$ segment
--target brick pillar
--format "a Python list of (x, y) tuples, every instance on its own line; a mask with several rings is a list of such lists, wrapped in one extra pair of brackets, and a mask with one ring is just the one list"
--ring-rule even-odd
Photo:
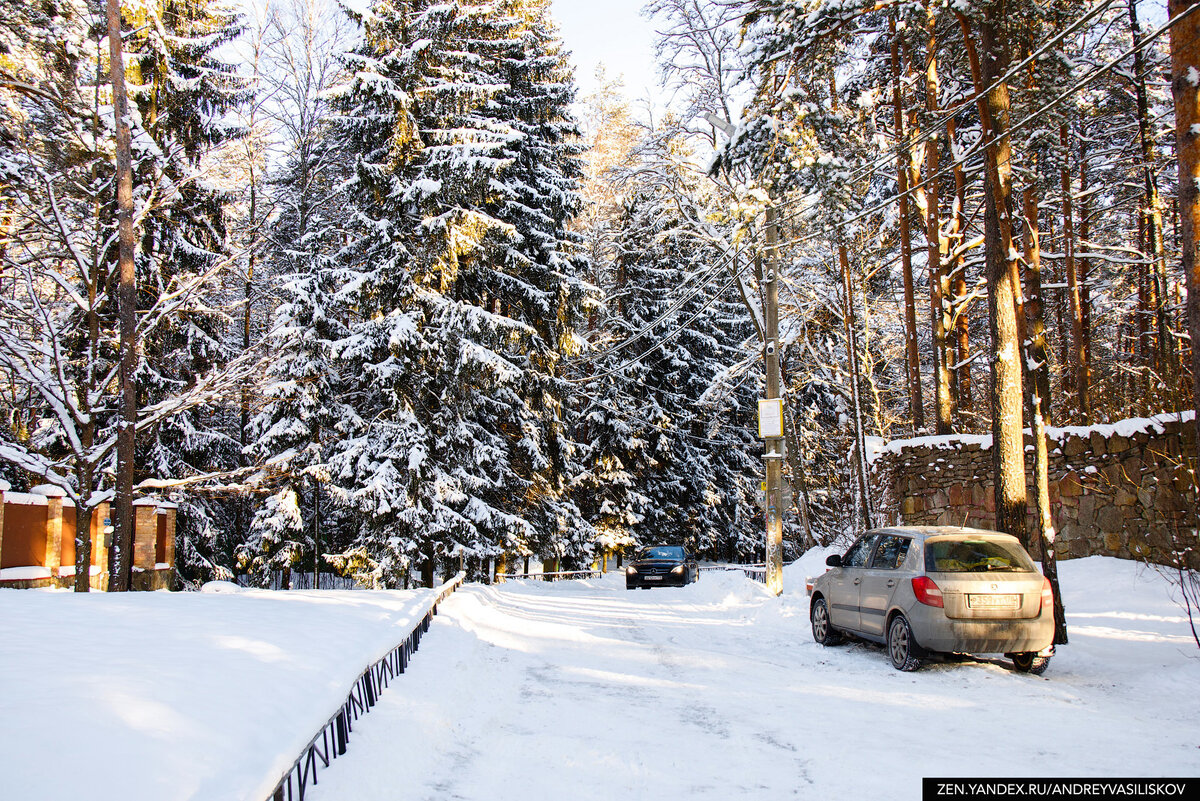
[(148, 571), (154, 569), (157, 531), (156, 518), (156, 501), (149, 499), (141, 499), (134, 502), (134, 556), (133, 567)]
[(9, 482), (0, 479), (0, 556), (3, 552), (3, 533), (4, 511), (4, 495), (10, 488)]
[(50, 570), (52, 577), (57, 577), (58, 569), (61, 565), (63, 498), (65, 494), (61, 488), (46, 484), (35, 487), (31, 490), (31, 494), (40, 495), (46, 498), (47, 502), (46, 526), (46, 546), (44, 566)]
[(177, 510), (177, 506), (171, 502), (160, 506), (161, 513), (166, 514), (165, 549), (165, 562), (170, 565), (172, 570), (176, 569), (175, 560), (175, 545)]
[(93, 563), (100, 568), (95, 588), (107, 591), (109, 550), (111, 543), (111, 523), (106, 525), (105, 521), (110, 519), (110, 504), (102, 503), (93, 509), (91, 528)]

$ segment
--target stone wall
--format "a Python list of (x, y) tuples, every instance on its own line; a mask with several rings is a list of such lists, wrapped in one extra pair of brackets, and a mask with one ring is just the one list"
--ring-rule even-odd
[[(1196, 548), (1196, 483), (1185, 461), (1196, 456), (1194, 413), (1121, 421), (1115, 424), (1050, 430), (1050, 498), (1060, 558), (1106, 555), (1171, 564), (1174, 553), (1188, 547), (1189, 567), (1200, 570), (1200, 548)], [(876, 449), (872, 464), (874, 490), (880, 516), (885, 524), (934, 525), (963, 525), (994, 529), (995, 519), (991, 438), (987, 436), (950, 436), (893, 441)], [(1030, 500), (1028, 530), (1036, 531), (1032, 475), (1027, 473)], [(1026, 433), (1027, 465), (1032, 468), (1032, 441)]]

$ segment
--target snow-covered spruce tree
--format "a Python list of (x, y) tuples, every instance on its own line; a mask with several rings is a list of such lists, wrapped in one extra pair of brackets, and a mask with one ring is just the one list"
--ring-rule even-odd
[(396, 583), (416, 564), (428, 573), (433, 563), (541, 551), (569, 557), (583, 552), (589, 528), (561, 491), (571, 451), (561, 432), (561, 388), (554, 379), (561, 352), (572, 343), (571, 322), (583, 288), (574, 278), (565, 221), (574, 209), (574, 163), (566, 105), (570, 98), (566, 68), (545, 23), (543, 4), (381, 2), (360, 15), (366, 41), (349, 61), (354, 77), (340, 92), (345, 139), (356, 173), (346, 186), (350, 239), (340, 256), (341, 299), (355, 315), (348, 335), (335, 346), (361, 423), (345, 433), (331, 458), (331, 484), (357, 515), (359, 532), (350, 562), (381, 583)]
[(339, 43), (347, 20), (341, 10), (321, 0), (297, 0), (289, 6), (274, 8), (264, 40), (262, 73), (271, 102), (267, 108), (284, 153), (270, 180), (273, 221), (265, 228), (257, 278), (274, 305), (265, 348), (273, 355), (262, 389), (260, 409), (249, 425), (250, 442), (243, 454), (262, 470), (247, 480), (255, 509), (246, 540), (238, 544), (238, 569), (251, 572), (254, 582), (273, 587), (275, 570), (328, 571), (325, 554), (339, 552), (347, 544), (339, 523), (339, 508), (329, 502), (324, 484), (328, 480), (327, 455), (344, 419), (355, 420), (353, 410), (342, 404), (343, 384), (332, 356), (332, 344), (346, 336), (346, 310), (335, 305), (334, 255), (342, 244), (344, 161), (337, 130), (327, 119), (331, 111), (325, 92), (341, 78)]
[[(251, 573), (255, 582), (270, 586), (271, 573), (279, 570), (326, 571), (321, 553), (338, 548), (337, 536), (322, 505), (328, 473), (326, 462), (329, 441), (337, 438), (339, 427), (358, 423), (352, 410), (340, 402), (342, 382), (331, 356), (332, 343), (342, 339), (347, 331), (333, 302), (332, 275), (321, 253), (296, 252), (297, 270), (288, 276), (278, 291), (281, 301), (275, 312), (267, 346), (272, 358), (263, 398), (265, 404), (252, 423), (253, 440), (248, 454), (264, 471), (254, 482), (256, 491), (269, 494), (254, 514), (247, 541), (238, 545), (239, 570)], [(311, 235), (299, 241), (310, 248), (316, 237)]]
[[(713, 556), (738, 555), (753, 521), (738, 506), (750, 500), (758, 468), (753, 456), (755, 445), (741, 413), (752, 407), (752, 388), (732, 375), (745, 358), (742, 348), (750, 331), (748, 317), (734, 297), (721, 298), (721, 289), (729, 290), (727, 275), (721, 270), (722, 254), (713, 242), (698, 235), (696, 221), (681, 209), (705, 203), (676, 129), (670, 128), (648, 133), (633, 164), (621, 171), (622, 213), (615, 221), (614, 264), (602, 271), (613, 276), (612, 285), (604, 287), (608, 306), (603, 337), (597, 340), (596, 379), (585, 384), (579, 439), (588, 443), (587, 470), (578, 480), (580, 502), (600, 532), (604, 547), (663, 541), (681, 543)], [(630, 339), (656, 322), (642, 337)]]

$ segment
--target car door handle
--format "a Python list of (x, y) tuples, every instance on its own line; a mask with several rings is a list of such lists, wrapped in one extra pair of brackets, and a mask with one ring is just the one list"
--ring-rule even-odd
[(859, 585), (861, 582), (861, 578), (856, 578), (852, 581), (854, 585)]
[(894, 579), (891, 579), (887, 581), (886, 585), (889, 589), (890, 588), (894, 587), (896, 583)]

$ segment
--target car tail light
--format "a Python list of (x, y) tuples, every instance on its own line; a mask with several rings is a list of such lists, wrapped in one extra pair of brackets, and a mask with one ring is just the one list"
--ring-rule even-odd
[(919, 576), (911, 579), (912, 588), (917, 601), (923, 604), (935, 607), (944, 608), (943, 594), (937, 584), (927, 576)]
[(1043, 586), (1041, 594), (1041, 609), (1053, 608), (1053, 593), (1051, 585), (1048, 579), (1044, 578)]

